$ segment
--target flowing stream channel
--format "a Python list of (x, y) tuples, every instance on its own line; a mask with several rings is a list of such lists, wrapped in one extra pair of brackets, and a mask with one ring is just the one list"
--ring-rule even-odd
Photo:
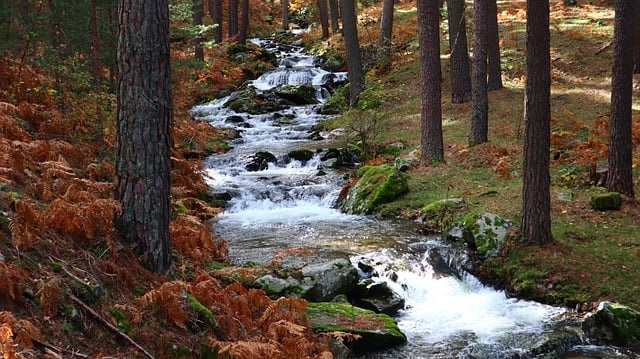
[[(348, 215), (335, 208), (338, 195), (347, 178), (347, 172), (331, 169), (330, 162), (325, 159), (328, 149), (338, 146), (331, 132), (310, 137), (316, 124), (324, 118), (319, 111), (328, 94), (327, 85), (332, 82), (345, 80), (346, 74), (328, 72), (319, 68), (317, 59), (304, 53), (300, 47), (276, 44), (268, 40), (252, 40), (257, 44), (277, 53), (280, 66), (250, 83), (259, 92), (268, 91), (280, 85), (308, 83), (315, 87), (318, 104), (290, 106), (275, 112), (256, 115), (237, 113), (225, 106), (230, 97), (194, 107), (191, 111), (195, 117), (206, 120), (216, 127), (233, 128), (240, 135), (229, 143), (232, 149), (226, 153), (211, 156), (206, 163), (209, 184), (213, 191), (228, 197), (226, 209), (214, 222), (214, 232), (227, 243), (232, 261), (237, 264), (248, 262), (264, 264), (278, 258), (284, 265), (297, 267), (349, 256), (354, 264), (362, 260), (379, 264), (378, 272), (383, 274), (393, 270), (395, 281), (382, 274), (377, 280), (385, 281), (406, 299), (406, 307), (395, 318), (408, 339), (408, 344), (387, 351), (367, 354), (365, 358), (522, 358), (537, 357), (531, 351), (541, 339), (553, 335), (567, 326), (566, 309), (510, 298), (505, 293), (486, 286), (469, 274), (458, 276), (437, 276), (426, 259), (431, 248), (447, 251), (446, 245), (437, 239), (416, 234), (406, 222), (381, 221), (366, 216)], [(637, 357), (618, 348), (575, 345), (567, 358), (633, 358)], [(262, 162), (257, 170), (248, 168), (259, 152), (272, 154), (275, 160)], [(312, 150), (313, 158), (306, 160), (292, 160), (289, 152), (300, 149)]]

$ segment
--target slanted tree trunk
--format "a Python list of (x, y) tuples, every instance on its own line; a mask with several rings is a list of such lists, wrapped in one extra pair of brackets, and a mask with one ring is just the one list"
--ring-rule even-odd
[(340, 0), (342, 17), (343, 34), (346, 50), (346, 60), (348, 68), (349, 92), (350, 96), (349, 101), (351, 108), (357, 104), (358, 98), (364, 87), (364, 78), (361, 55), (358, 38), (357, 27), (357, 21), (354, 2), (353, 0)]
[(521, 225), (521, 233), (527, 242), (537, 244), (546, 244), (553, 241), (551, 230), (550, 205), (550, 177), (549, 172), (550, 154), (550, 43), (549, 20), (549, 0), (527, 0), (526, 55), (525, 122), (523, 168), (523, 201)]
[(327, 39), (330, 33), (329, 28), (329, 13), (327, 0), (317, 0), (318, 13), (322, 31), (322, 38)]
[(465, 5), (464, 0), (448, 0), (447, 2), (449, 33), (449, 45), (451, 50), (450, 59), (451, 95), (451, 101), (456, 104), (463, 103), (470, 101), (472, 97), (472, 90), (470, 66), (466, 29), (466, 22), (464, 14)]
[(144, 258), (150, 270), (157, 272), (167, 272), (171, 264), (171, 246), (169, 234), (170, 202), (170, 125), (171, 113), (168, 0), (120, 0), (119, 9), (117, 108), (116, 148), (115, 159), (116, 188), (115, 195), (122, 205), (122, 212), (116, 219), (116, 226), (124, 241), (130, 244), (138, 255)]
[(638, 0), (617, 0), (616, 4), (613, 52), (614, 56), (613, 61), (611, 92), (611, 106), (608, 163), (608, 171), (606, 185), (608, 191), (616, 191), (634, 198), (634, 188), (632, 168), (633, 153), (632, 134), (632, 84), (633, 62), (633, 25), (634, 6), (640, 6), (634, 2)]
[(213, 38), (216, 43), (221, 43), (223, 34), (222, 25), (223, 17), (222, 0), (208, 0), (209, 14), (212, 19), (214, 25), (213, 34)]
[(418, 1), (418, 29), (419, 39), (421, 84), (422, 88), (421, 101), (421, 136), (420, 161), (421, 165), (430, 165), (434, 163), (444, 163), (441, 111), (441, 85), (442, 79), (440, 57), (440, 46), (439, 23), (440, 19), (439, 2), (435, 1)]
[(339, 26), (339, 16), (340, 18), (339, 11), (338, 0), (329, 0), (329, 5), (330, 19), (332, 31), (333, 34), (337, 34), (340, 31)]
[(473, 17), (474, 21), (473, 34), (473, 70), (472, 93), (472, 115), (471, 126), (469, 134), (469, 141), (471, 145), (477, 145), (488, 141), (488, 106), (487, 83), (487, 31), (488, 27), (487, 10), (487, 5), (490, 0), (474, 0), (474, 4)]
[(487, 45), (488, 67), (488, 77), (487, 88), (489, 91), (496, 90), (503, 88), (501, 66), (500, 43), (499, 31), (497, 13), (497, 0), (488, 0), (488, 14)]
[(238, 39), (238, 43), (242, 44), (246, 44), (248, 34), (249, 22), (249, 11), (250, 7), (249, 0), (242, 0), (242, 14), (241, 18), (239, 35)]
[(381, 70), (386, 71), (391, 67), (392, 53), (392, 33), (393, 27), (394, 5), (394, 0), (383, 0), (383, 7), (380, 24), (380, 32), (378, 41), (377, 58), (377, 63)]
[(232, 38), (238, 36), (238, 0), (229, 0), (229, 11), (228, 15), (229, 29), (229, 37)]
[[(199, 28), (203, 25), (204, 5), (202, 0), (193, 0), (192, 15), (193, 25)], [(204, 61), (204, 51), (202, 43), (203, 43), (203, 39), (201, 35), (198, 30), (195, 36), (194, 41), (194, 58), (200, 61)]]

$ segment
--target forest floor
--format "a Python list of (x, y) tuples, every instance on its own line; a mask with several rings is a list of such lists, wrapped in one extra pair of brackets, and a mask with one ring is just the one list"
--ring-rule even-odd
[[(291, 353), (321, 356), (326, 347), (317, 344), (299, 316), (303, 302), (272, 302), (261, 293), (241, 287), (242, 277), (262, 268), (220, 269), (226, 255), (223, 239), (212, 238), (206, 220), (220, 210), (208, 202), (206, 184), (200, 178), (201, 159), (211, 152), (224, 150), (224, 134), (190, 118), (188, 107), (242, 83), (242, 68), (225, 60), (224, 46), (206, 51), (211, 63), (206, 67), (189, 60), (190, 53), (172, 50), (175, 112), (172, 203), (173, 215), (174, 271), (170, 277), (149, 274), (113, 231), (112, 216), (119, 208), (113, 201), (113, 160), (108, 149), (116, 144), (112, 95), (104, 93), (85, 97), (69, 95), (66, 113), (56, 110), (56, 102), (45, 86), (54, 82), (38, 70), (9, 59), (0, 60), (0, 353), (22, 357), (108, 357), (117, 358), (147, 357), (141, 347), (162, 358), (205, 357), (205, 347), (223, 348), (237, 357), (295, 357)], [(640, 309), (640, 205), (626, 198), (620, 211), (596, 212), (589, 205), (590, 195), (604, 191), (590, 177), (590, 167), (605, 167), (614, 10), (598, 0), (567, 9), (554, 0), (552, 7), (552, 222), (555, 244), (539, 247), (513, 241), (499, 258), (487, 262), (482, 272), (518, 296), (588, 310), (599, 300), (613, 300)], [(525, 1), (499, 2), (504, 89), (489, 93), (489, 143), (472, 147), (467, 143), (471, 104), (454, 105), (449, 102), (448, 56), (443, 56), (443, 119), (446, 163), (433, 167), (409, 169), (411, 193), (383, 207), (383, 215), (412, 218), (423, 205), (445, 198), (462, 197), (474, 210), (492, 212), (520, 223), (523, 114)], [(419, 146), (420, 90), (414, 2), (397, 3), (394, 34), (399, 50), (389, 73), (368, 72), (368, 90), (384, 104), (376, 112), (382, 124), (375, 137), (380, 148), (403, 142), (403, 157)], [(640, 101), (634, 92), (634, 164), (640, 160)], [(360, 41), (365, 46), (375, 44), (377, 23), (364, 21)], [(379, 19), (379, 7), (363, 9), (363, 18)], [(382, 154), (375, 161), (394, 161), (394, 156)], [(442, 49), (447, 47), (446, 23), (444, 26)], [(326, 43), (341, 44), (338, 34)], [(214, 309), (213, 313), (198, 306), (198, 302)], [(640, 191), (635, 166), (636, 194)], [(104, 123), (94, 121), (102, 112)], [(306, 40), (314, 41), (315, 32)], [(99, 129), (104, 137), (94, 135)]]

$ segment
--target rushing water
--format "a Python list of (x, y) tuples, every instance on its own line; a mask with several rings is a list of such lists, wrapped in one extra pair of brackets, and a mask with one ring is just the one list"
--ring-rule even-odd
[[(227, 242), (232, 260), (239, 264), (249, 261), (264, 264), (277, 257), (284, 265), (297, 266), (348, 256), (355, 262), (366, 261), (379, 264), (377, 280), (383, 280), (405, 298), (407, 306), (395, 317), (401, 329), (408, 337), (408, 345), (383, 352), (369, 354), (365, 358), (508, 358), (531, 357), (528, 350), (545, 337), (565, 325), (562, 319), (565, 309), (509, 298), (504, 293), (483, 285), (471, 275), (445, 276), (436, 273), (426, 260), (429, 250), (444, 245), (437, 240), (418, 235), (405, 223), (396, 223), (342, 213), (334, 207), (340, 190), (346, 181), (345, 173), (328, 169), (321, 159), (326, 150), (335, 145), (329, 133), (322, 133), (322, 139), (309, 140), (309, 134), (323, 116), (318, 114), (321, 105), (291, 106), (276, 113), (253, 115), (235, 112), (225, 107), (228, 97), (212, 103), (194, 107), (193, 114), (217, 127), (232, 127), (240, 133), (240, 137), (230, 142), (232, 148), (228, 153), (211, 156), (206, 163), (210, 186), (214, 191), (231, 195), (225, 210), (215, 221), (214, 231)], [(304, 54), (300, 48), (288, 46), (282, 47), (267, 41), (255, 41), (262, 46), (269, 46), (278, 53), (280, 64), (278, 68), (253, 81), (252, 85), (259, 91), (267, 91), (279, 85), (294, 83), (310, 83), (317, 87), (317, 95), (321, 104), (328, 92), (323, 86), (328, 79), (343, 79), (346, 74), (331, 74), (317, 67), (315, 58)], [(569, 358), (635, 358), (612, 347), (574, 346)], [(278, 158), (261, 171), (248, 171), (246, 167), (258, 151), (266, 151)], [(304, 162), (292, 160), (287, 155), (292, 149), (311, 149), (315, 154), (312, 159)], [(391, 271), (397, 279), (391, 280), (383, 274)]]

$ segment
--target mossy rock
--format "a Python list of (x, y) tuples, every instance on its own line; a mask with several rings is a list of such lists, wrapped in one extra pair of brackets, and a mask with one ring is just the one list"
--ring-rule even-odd
[(582, 329), (589, 338), (604, 344), (610, 344), (627, 347), (627, 346), (640, 347), (640, 312), (626, 306), (620, 304), (609, 302), (601, 302), (596, 312), (590, 314), (586, 316), (582, 324)]
[(289, 158), (295, 160), (305, 163), (313, 158), (313, 152), (309, 150), (305, 149), (298, 149), (289, 152), (288, 155)]
[(398, 170), (394, 165), (387, 164), (379, 166), (365, 166), (359, 169), (358, 174), (360, 178), (357, 182), (346, 190), (346, 194), (342, 196), (339, 201), (340, 208), (345, 212), (352, 214), (372, 214), (383, 204), (391, 202), (409, 191), (406, 174)]
[(355, 334), (361, 337), (347, 344), (357, 353), (380, 350), (404, 344), (407, 340), (405, 334), (401, 332), (394, 319), (386, 314), (377, 314), (370, 310), (360, 308), (347, 303), (329, 302), (308, 303), (307, 312), (308, 321), (315, 333), (338, 331)]
[(620, 193), (616, 192), (607, 192), (609, 193), (597, 194), (593, 195), (590, 200), (591, 207), (595, 210), (601, 211), (612, 210), (619, 210), (622, 203), (622, 199)]
[(256, 92), (256, 88), (249, 87), (241, 91), (235, 92), (226, 103), (225, 106), (239, 113), (260, 114), (271, 112), (279, 111), (283, 109), (283, 105)]
[(302, 105), (315, 104), (319, 103), (316, 96), (316, 90), (314, 86), (310, 84), (293, 84), (289, 85), (283, 85), (279, 86), (274, 89), (274, 93), (278, 96), (286, 100), (291, 102), (296, 105)]
[(485, 257), (494, 257), (498, 255), (500, 250), (505, 242), (511, 226), (511, 222), (501, 217), (491, 213), (469, 213), (463, 219), (463, 237), (465, 241), (470, 247), (475, 248), (478, 254)]

